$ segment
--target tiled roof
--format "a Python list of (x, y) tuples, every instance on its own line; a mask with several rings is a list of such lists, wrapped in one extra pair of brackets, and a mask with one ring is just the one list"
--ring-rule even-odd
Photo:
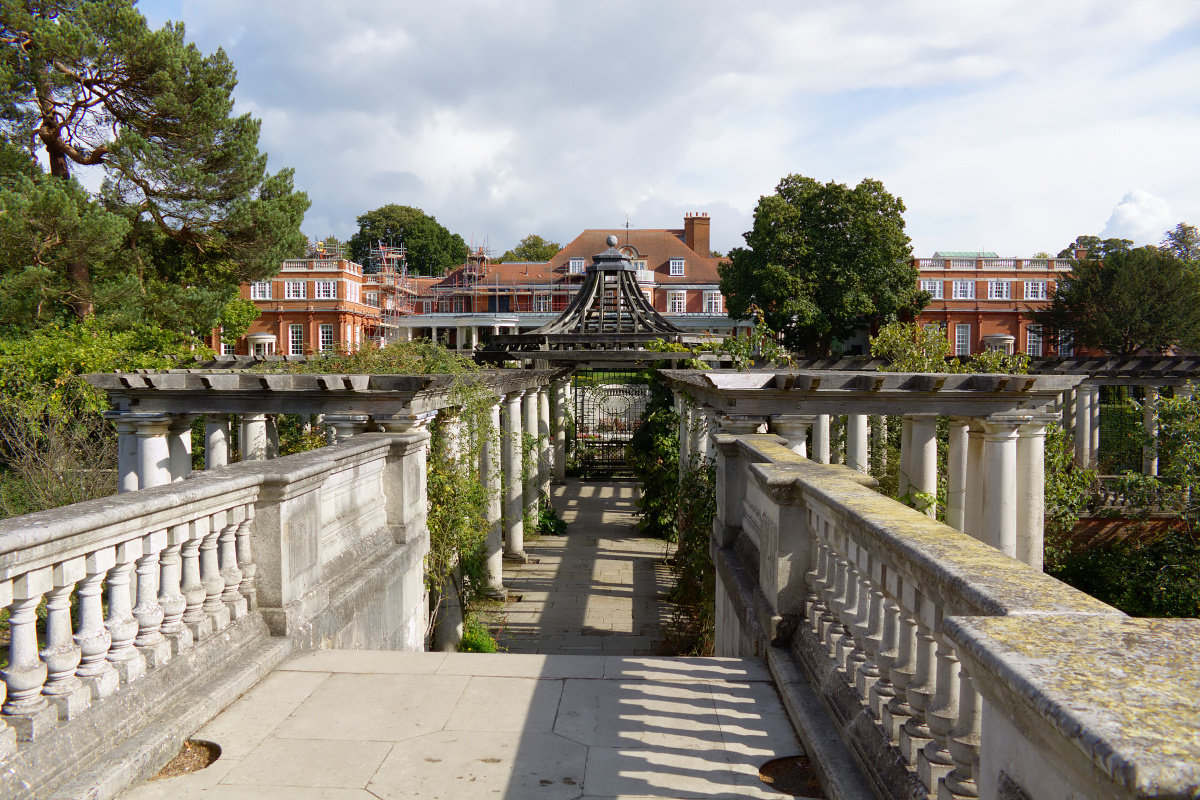
[[(637, 253), (632, 258), (646, 258), (647, 268), (656, 272), (656, 281), (661, 284), (679, 283), (686, 284), (720, 282), (716, 267), (719, 260), (695, 252), (682, 241), (683, 231), (668, 229), (587, 229), (561, 250), (547, 265), (558, 274), (565, 272), (570, 257), (583, 258), (585, 264), (591, 264), (592, 256), (607, 249), (607, 236), (617, 235), (619, 249), (629, 246)], [(685, 274), (681, 276), (669, 276), (669, 263), (672, 258), (685, 259)]]

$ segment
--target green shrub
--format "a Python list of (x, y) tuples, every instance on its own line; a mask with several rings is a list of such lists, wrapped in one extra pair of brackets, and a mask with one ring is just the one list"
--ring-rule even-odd
[(458, 652), (494, 653), (498, 651), (498, 643), (491, 634), (486, 624), (473, 616), (468, 616), (464, 623), (464, 630), (463, 635), (457, 647)]

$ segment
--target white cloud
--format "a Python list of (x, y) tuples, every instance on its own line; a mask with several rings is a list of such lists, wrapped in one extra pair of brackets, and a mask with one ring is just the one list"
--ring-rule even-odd
[(1134, 189), (1126, 194), (1114, 208), (1101, 234), (1101, 238), (1121, 238), (1132, 239), (1136, 245), (1157, 244), (1163, 237), (1165, 231), (1173, 228), (1178, 221), (1166, 200), (1139, 189)]
[(420, 206), (459, 233), (490, 236), (493, 249), (503, 252), (531, 231), (564, 242), (586, 227), (621, 225), (627, 212), (639, 227), (677, 227), (684, 211), (710, 211), (716, 249), (738, 246), (757, 199), (789, 172), (853, 184), (867, 176), (879, 179), (908, 205), (908, 229), (917, 252), (983, 247), (1014, 255), (1054, 249), (1102, 227), (1112, 200), (1136, 185), (1179, 212), (1179, 219), (1200, 222), (1200, 182), (1191, 166), (1200, 128), (1193, 77), (1200, 72), (1200, 4), (1172, 2), (1110, 3), (1103, 0), (855, 1), (818, 5), (772, 0), (739, 7), (717, 0), (617, 0), (604, 4), (482, 0), (344, 0), (336, 8), (318, 0), (141, 0), (138, 7), (158, 24), (182, 16), (190, 35), (205, 52), (225, 45), (239, 72), (238, 104), (264, 120), (262, 139), (273, 169), (291, 165), (313, 201), (305, 232), (350, 235), (357, 215), (388, 202)]

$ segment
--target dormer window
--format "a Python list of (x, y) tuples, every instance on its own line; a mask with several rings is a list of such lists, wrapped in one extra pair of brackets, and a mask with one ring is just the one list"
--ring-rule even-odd
[(573, 257), (569, 259), (568, 270), (569, 274), (583, 274), (585, 269), (585, 262), (583, 258)]
[(683, 276), (685, 273), (685, 260), (681, 258), (672, 258), (669, 262), (669, 276)]

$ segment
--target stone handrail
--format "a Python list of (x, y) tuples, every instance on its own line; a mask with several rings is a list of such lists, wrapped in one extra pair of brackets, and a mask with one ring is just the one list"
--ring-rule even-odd
[[(1163, 645), (1170, 634), (1185, 642), (1200, 638), (1200, 625), (1193, 622), (1135, 620), (970, 537), (871, 490), (872, 479), (843, 467), (820, 465), (792, 452), (775, 435), (717, 435), (718, 503), (713, 535), (718, 555), (717, 655), (744, 655), (783, 643), (819, 687), (830, 712), (883, 796), (993, 797), (1085, 797), (1192, 796), (1200, 782), (1200, 727), (1193, 721), (1200, 706), (1200, 683), (1181, 661), (1195, 648)], [(1168, 688), (1162, 683), (1174, 667), (1180, 672)]]
[[(423, 650), (425, 619), (422, 559), (428, 548), (424, 471), (427, 429), (400, 434), (366, 434), (344, 443), (276, 460), (245, 462), (196, 473), (186, 480), (0, 521), (0, 607), (9, 607), (10, 644), (0, 687), (0, 763), (28, 785), (51, 779), (39, 749), (59, 753), (75, 722), (92, 727), (108, 700), (120, 700), (125, 691), (176, 661), (197, 661), (195, 650), (239, 646), (247, 640), (224, 632), (246, 617), (258, 617), (275, 636), (291, 637), (300, 647), (352, 637), (341, 644)], [(404, 603), (391, 604), (392, 626), (372, 640), (362, 640), (365, 624), (346, 626), (346, 615), (330, 611), (336, 591), (352, 593), (369, 582), (349, 579), (382, 570), (374, 585), (403, 582)], [(36, 610), (44, 600), (46, 611), (45, 641), (39, 645)], [(24, 763), (44, 765), (38, 773), (19, 774)], [(72, 595), (78, 598), (73, 620)]]

